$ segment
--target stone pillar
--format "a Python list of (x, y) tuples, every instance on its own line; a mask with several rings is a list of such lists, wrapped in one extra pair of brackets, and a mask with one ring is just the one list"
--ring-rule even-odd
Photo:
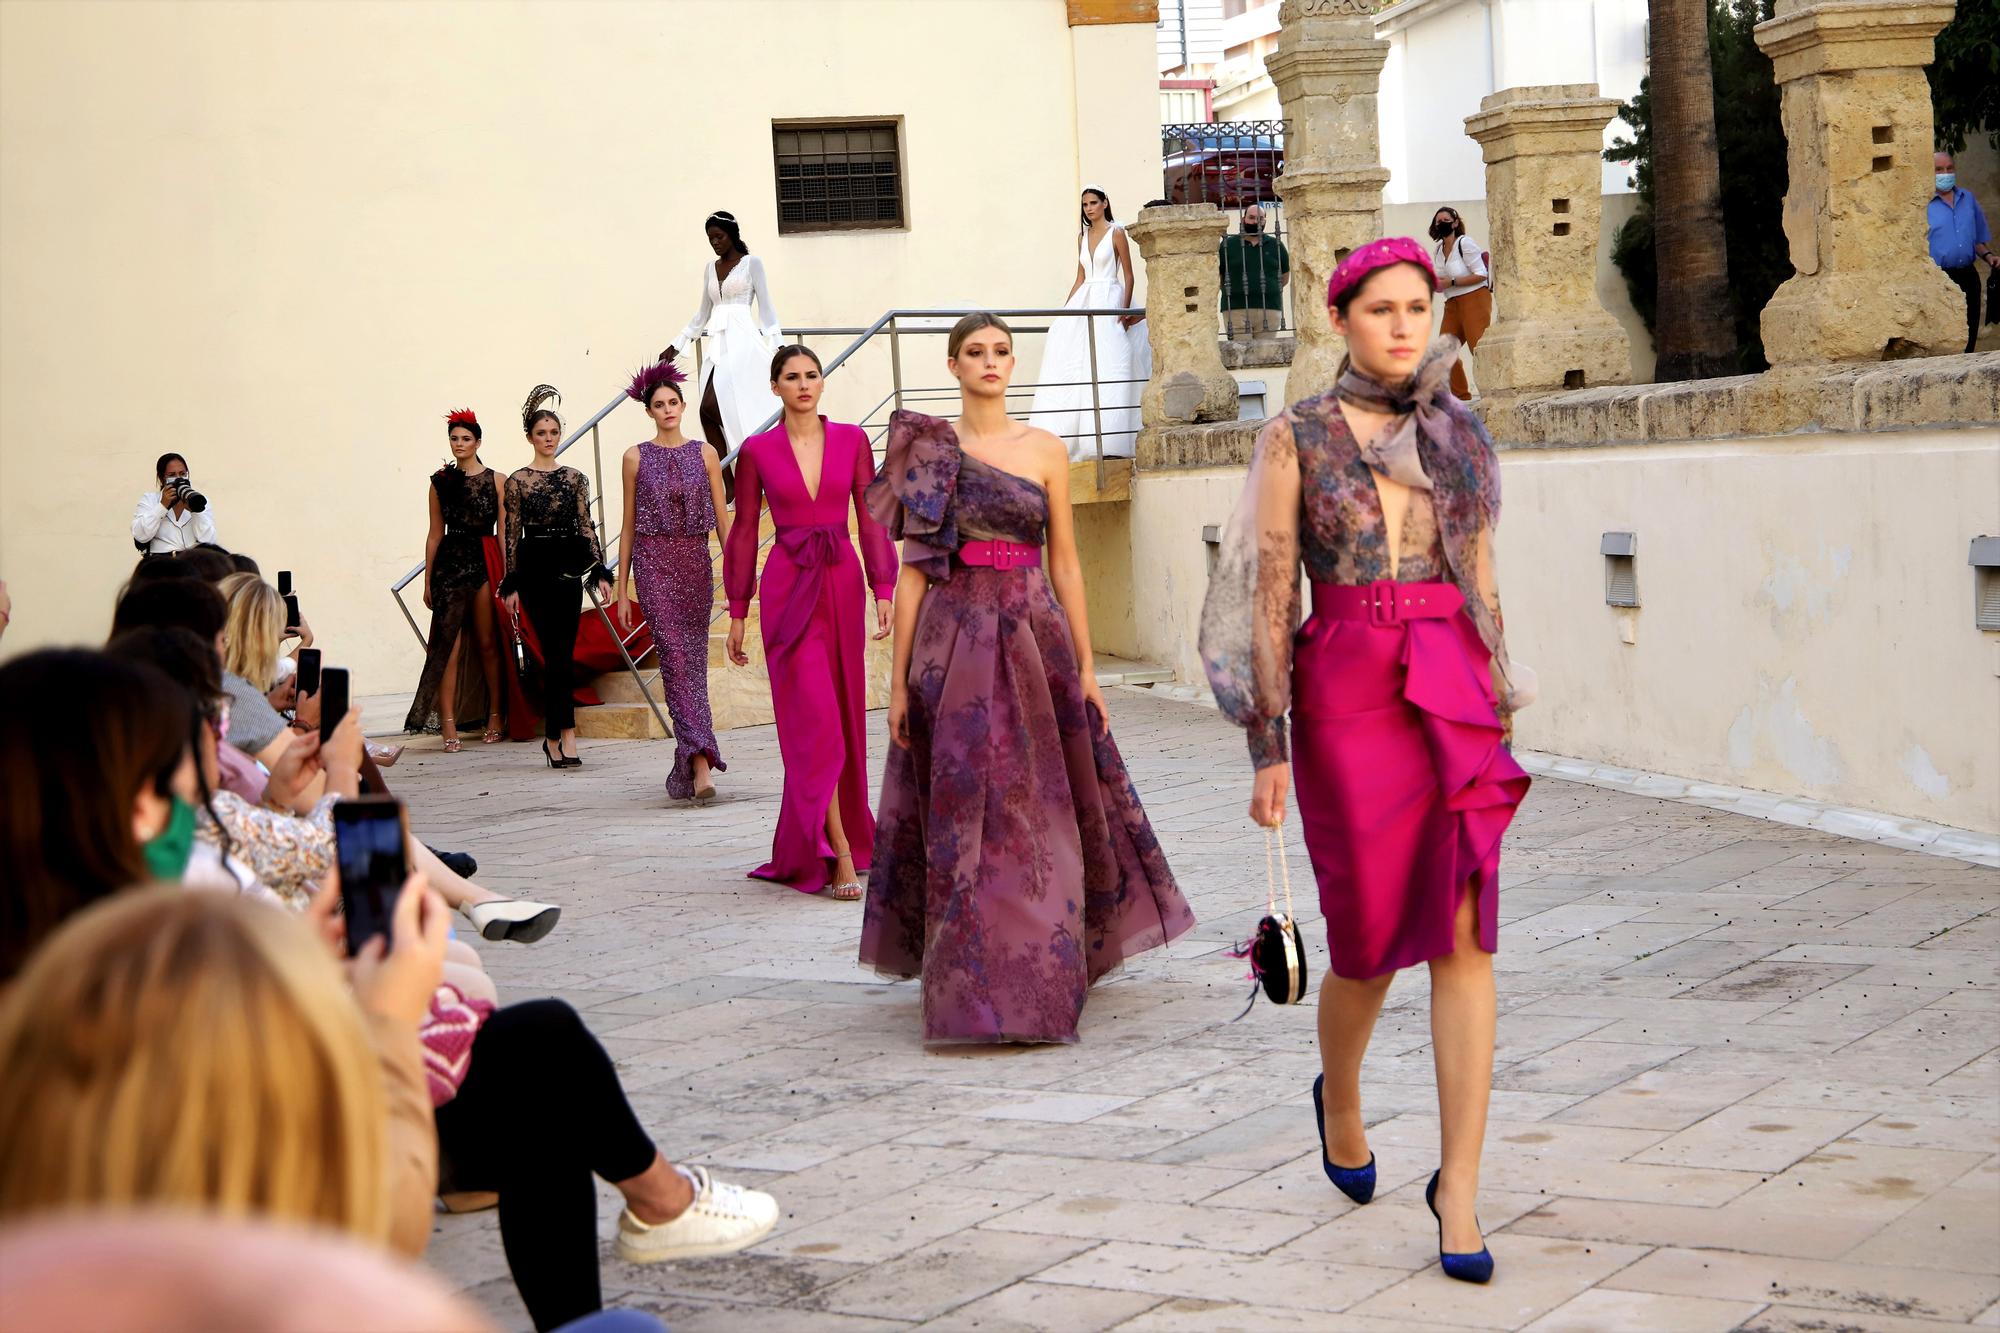
[(1215, 317), (1220, 295), (1218, 248), (1228, 222), (1213, 204), (1155, 206), (1142, 210), (1127, 231), (1143, 256), (1147, 289), (1147, 330), (1152, 350), (1151, 374), (1141, 398), (1142, 422), (1148, 428), (1197, 422), (1235, 420), (1238, 408), (1238, 384), (1221, 363)]
[(1326, 280), (1349, 251), (1382, 235), (1382, 192), (1390, 173), (1380, 164), (1377, 106), (1378, 82), (1390, 45), (1374, 38), (1371, 0), (1281, 0), (1277, 48), (1264, 62), (1279, 94), (1287, 125), (1286, 162), (1275, 189), (1284, 203), (1298, 344), (1287, 378), (1286, 397), (1296, 401), (1331, 389), (1345, 350), (1344, 341), (1332, 331), (1325, 302)]
[(1629, 338), (1596, 295), (1596, 261), (1601, 219), (1601, 157), (1604, 128), (1616, 111), (1616, 100), (1599, 97), (1596, 84), (1508, 88), (1482, 99), (1480, 112), (1466, 119), (1467, 133), (1481, 144), (1485, 164), (1488, 223), (1498, 317), (1485, 333), (1475, 355), (1481, 395), (1514, 395), (1629, 382), (1631, 369)]
[(1933, 38), (1953, 18), (1952, 0), (1778, 0), (1774, 17), (1755, 28), (1756, 41), (1771, 58), (1781, 91), (1789, 177), (1783, 220), (1795, 274), (1779, 287), (1760, 315), (1765, 354), (1774, 366), (1963, 350), (1964, 297), (1928, 255), (1925, 203), (1932, 194), (1933, 114), (1924, 69), (1933, 58)]

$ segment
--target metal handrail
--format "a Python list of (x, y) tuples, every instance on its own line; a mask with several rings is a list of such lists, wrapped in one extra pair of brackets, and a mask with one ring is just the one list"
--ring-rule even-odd
[[(865, 423), (891, 401), (900, 409), (905, 395), (901, 373), (900, 338), (906, 335), (949, 336), (949, 326), (902, 328), (900, 320), (951, 321), (982, 311), (978, 308), (950, 309), (893, 308), (866, 327), (801, 327), (779, 332), (791, 342), (808, 338), (848, 335), (852, 340), (822, 368), (826, 379), (886, 329), (891, 339), (892, 390), (860, 419)], [(622, 390), (559, 444), (555, 456), (559, 458), (588, 433), (592, 442), (600, 534), (606, 528), (599, 431), (600, 424), (628, 397)], [(983, 311), (1007, 320), (1144, 316), (1141, 307), (1101, 308), (1034, 307)], [(1097, 352), (1094, 323), (1090, 325), (1091, 380), (1055, 382), (1060, 387), (1091, 386), (1099, 485), (1103, 483), (1102, 405), (1098, 390), (1106, 383), (1097, 378)], [(421, 560), (389, 588), (420, 644), (429, 645), (401, 593), (427, 567), (427, 560)], [(623, 532), (603, 538), (607, 568), (618, 562), (610, 558), (624, 536)], [(750, 434), (771, 430), (783, 417), (782, 404)], [(743, 442), (738, 442), (721, 460), (722, 469), (731, 469), (742, 452)], [(1018, 326), (1015, 333), (1049, 333), (1053, 324)], [(1113, 383), (1141, 383), (1150, 375), (1150, 366), (1145, 374)], [(711, 613), (710, 625), (722, 616), (720, 609)], [(870, 441), (871, 451), (880, 438), (879, 432)], [(768, 539), (759, 543), (760, 551), (770, 543)]]

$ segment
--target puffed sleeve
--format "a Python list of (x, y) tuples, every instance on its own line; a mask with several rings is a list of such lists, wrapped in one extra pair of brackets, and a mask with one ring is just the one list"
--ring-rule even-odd
[(860, 426), (848, 426), (853, 433), (853, 465), (851, 487), (856, 511), (860, 546), (867, 582), (874, 598), (879, 601), (892, 600), (898, 571), (898, 561), (895, 547), (883, 525), (870, 513), (866, 501), (866, 493), (874, 473), (872, 452), (866, 432)]
[(769, 340), (775, 344), (780, 332), (780, 322), (772, 302), (764, 265), (760, 257), (753, 255), (747, 257), (745, 261), (750, 267), (750, 277), (760, 318), (760, 325)]
[(1272, 419), (1259, 435), (1243, 493), (1222, 538), (1217, 566), (1211, 575), (1201, 617), (1199, 651), (1221, 712), (1246, 729), (1252, 761), (1258, 769), (1290, 760), (1285, 718), (1290, 702), (1292, 647), (1301, 612), (1299, 530), (1301, 487), (1296, 446), (1288, 416)]
[(756, 437), (751, 437), (739, 452), (735, 466), (735, 517), (723, 546), (723, 579), (730, 619), (747, 618), (750, 601), (756, 592), (760, 518), (762, 506), (761, 480), (756, 461), (759, 450)]
[(705, 332), (714, 307), (709, 290), (709, 278), (710, 266), (704, 265), (700, 298), (696, 313), (675, 339), (673, 345), (683, 351)]
[(961, 456), (949, 425), (944, 420), (901, 409), (891, 417), (883, 463), (865, 492), (866, 510), (887, 529), (888, 537), (902, 542), (902, 563), (920, 568), (933, 581), (949, 579), (951, 558), (960, 545), (953, 506)]

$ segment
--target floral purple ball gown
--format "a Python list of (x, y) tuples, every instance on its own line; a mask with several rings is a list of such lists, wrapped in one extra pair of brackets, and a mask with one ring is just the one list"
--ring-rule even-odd
[(947, 421), (900, 411), (892, 419), (884, 463), (866, 495), (870, 511), (903, 542), (902, 559), (932, 579), (918, 619), (909, 670), (909, 750), (892, 744), (883, 782), (859, 958), (890, 977), (921, 976), (926, 1042), (1074, 1042), (1088, 987), (1124, 960), (1180, 936), (1194, 925), (1115, 745), (1083, 698), (1069, 624), (1042, 568), (968, 566), (953, 556), (967, 542), (998, 540), (1039, 548), (1045, 537), (1049, 501), (1041, 486), (965, 455)]

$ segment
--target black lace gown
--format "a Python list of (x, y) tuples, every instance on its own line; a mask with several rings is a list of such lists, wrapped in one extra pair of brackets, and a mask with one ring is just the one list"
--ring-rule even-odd
[[(430, 478), (446, 528), (430, 567), (431, 621), (425, 665), (405, 725), (405, 732), (441, 732), (440, 689), (453, 645), (468, 628), (478, 597), (490, 596), (485, 541), (495, 536), (500, 502), (491, 470), (470, 476), (449, 465)], [(481, 726), (496, 705), (489, 701), (475, 634), (460, 654), (455, 705), (457, 727)]]

